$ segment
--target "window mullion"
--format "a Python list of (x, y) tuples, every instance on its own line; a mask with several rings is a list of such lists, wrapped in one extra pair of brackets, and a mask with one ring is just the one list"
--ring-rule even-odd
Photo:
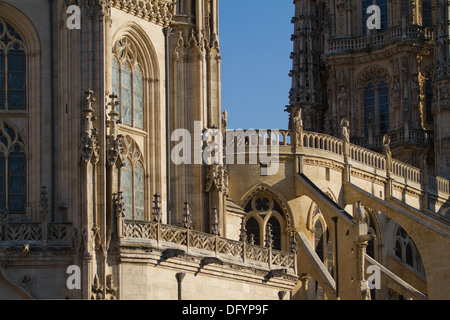
[(5, 199), (5, 208), (9, 209), (9, 156), (8, 151), (5, 155), (5, 173), (4, 171), (5, 187), (4, 191), (5, 193), (4, 195)]
[(8, 87), (9, 80), (8, 82), (9, 77), (8, 62), (8, 52), (9, 51), (5, 50), (4, 59), (4, 82), (5, 106), (5, 110), (8, 110), (8, 93), (9, 85)]

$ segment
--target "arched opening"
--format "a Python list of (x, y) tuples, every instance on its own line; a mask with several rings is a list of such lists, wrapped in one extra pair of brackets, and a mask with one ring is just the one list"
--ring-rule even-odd
[(247, 236), (248, 236), (250, 240), (251, 238), (253, 243), (259, 245), (260, 243), (261, 238), (260, 235), (260, 229), (259, 224), (255, 218), (253, 217), (251, 217), (251, 218), (247, 220), (246, 226), (247, 232)]

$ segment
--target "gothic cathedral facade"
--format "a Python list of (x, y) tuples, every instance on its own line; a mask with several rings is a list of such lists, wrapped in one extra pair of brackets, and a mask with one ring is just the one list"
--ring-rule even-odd
[[(218, 0), (0, 0), (0, 299), (262, 299), (450, 299), (450, 186), (450, 163), (449, 58), (448, 4), (440, 0), (294, 0), (292, 86), (286, 111), (290, 113), (289, 129), (234, 131), (227, 127), (227, 114), (222, 105)], [(372, 30), (366, 24), (370, 4), (380, 8), (380, 28)], [(196, 151), (214, 147), (216, 162), (209, 163)], [(271, 154), (269, 164), (260, 154)]]

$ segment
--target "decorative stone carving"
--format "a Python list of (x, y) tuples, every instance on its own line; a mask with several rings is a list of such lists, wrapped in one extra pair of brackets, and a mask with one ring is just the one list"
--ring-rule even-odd
[(154, 205), (153, 209), (154, 221), (158, 223), (161, 223), (162, 216), (161, 201), (161, 197), (159, 194), (155, 194), (154, 197), (154, 202), (153, 200)]
[(292, 126), (295, 134), (295, 145), (299, 147), (303, 147), (303, 127), (302, 110), (301, 108), (297, 108), (297, 109), (294, 113)]
[(341, 118), (346, 117), (347, 115), (347, 108), (348, 94), (347, 94), (345, 86), (341, 86), (340, 91), (338, 94), (337, 98), (338, 102), (338, 113)]
[(273, 248), (273, 234), (272, 227), (270, 223), (268, 223), (266, 227), (266, 233), (265, 246), (268, 248)]
[(184, 209), (185, 213), (184, 214), (183, 227), (187, 229), (192, 229), (193, 225), (192, 220), (192, 216), (190, 212), (190, 204), (187, 200), (184, 204), (185, 204), (185, 208)]
[(94, 281), (91, 288), (91, 300), (102, 300), (103, 298), (103, 285), (100, 284), (99, 278), (97, 274), (95, 274), (94, 279)]
[(117, 293), (118, 287), (116, 283), (115, 279), (113, 275), (107, 275), (106, 278), (106, 299), (109, 300), (116, 300), (117, 298)]
[(145, 0), (141, 1), (129, 0), (110, 0), (111, 7), (113, 7), (133, 15), (140, 18), (159, 25), (166, 27), (171, 23), (174, 13), (175, 15), (174, 9), (175, 10), (174, 2), (166, 0)]
[(96, 119), (94, 115), (95, 110), (92, 108), (92, 104), (95, 100), (94, 96), (94, 92), (91, 90), (86, 90), (85, 106), (83, 110), (83, 124), (84, 128), (81, 139), (81, 147), (82, 159), (85, 163), (89, 163), (92, 159), (95, 164), (98, 160), (99, 155), (98, 152), (98, 130), (93, 127), (93, 123)]
[(108, 115), (110, 120), (107, 120), (107, 126), (109, 129), (109, 133), (106, 137), (106, 151), (107, 161), (109, 166), (113, 166), (117, 164), (122, 166), (122, 163), (118, 163), (119, 154), (123, 152), (122, 140), (123, 136), (118, 134), (117, 124), (120, 122), (119, 117), (119, 113), (115, 110), (119, 103), (116, 99), (117, 99), (117, 95), (113, 94), (109, 96), (111, 100), (108, 104), (110, 106), (111, 110)]
[(206, 168), (206, 185), (205, 190), (206, 192), (210, 192), (212, 185), (214, 184), (220, 192), (224, 192), (225, 195), (229, 194), (228, 193), (228, 173), (225, 167), (222, 165), (215, 163), (214, 163)]
[(212, 224), (211, 228), (212, 230), (212, 234), (215, 235), (220, 236), (220, 226), (218, 212), (217, 207), (214, 207), (212, 210)]

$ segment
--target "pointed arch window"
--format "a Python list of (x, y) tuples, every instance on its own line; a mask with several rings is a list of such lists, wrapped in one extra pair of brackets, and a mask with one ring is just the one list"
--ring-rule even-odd
[(22, 110), (26, 109), (26, 62), (25, 47), (22, 38), (11, 25), (0, 19), (0, 110)]
[(26, 214), (26, 156), (24, 140), (16, 129), (12, 126), (0, 120), (0, 209), (7, 209), (10, 214)]
[(424, 268), (421, 256), (414, 242), (410, 237), (408, 233), (401, 227), (397, 225), (397, 232), (396, 230), (394, 253), (401, 261), (423, 274), (425, 274)]
[(119, 99), (119, 104), (116, 111), (120, 114), (120, 118), (123, 124), (140, 129), (144, 129), (144, 75), (140, 60), (136, 52), (136, 48), (133, 43), (126, 38), (121, 39), (123, 40), (118, 41), (114, 48), (112, 63), (112, 92), (117, 95)]
[(124, 200), (125, 216), (126, 219), (130, 220), (145, 221), (145, 171), (143, 163), (142, 154), (134, 141), (128, 136), (124, 138), (125, 152), (126, 156), (123, 162), (124, 164), (120, 171), (120, 182), (121, 186), (120, 188), (123, 193)]
[(286, 243), (288, 236), (283, 230), (286, 230), (286, 220), (283, 215), (281, 207), (271, 194), (262, 190), (256, 194), (248, 203), (245, 207), (245, 210), (248, 214), (246, 218), (246, 224), (247, 236), (250, 238), (252, 234), (255, 245), (265, 246), (266, 244), (268, 228), (266, 227), (270, 224), (272, 236), (272, 247), (276, 250), (282, 250), (287, 247)]
[(389, 92), (387, 84), (384, 80), (371, 78), (366, 85), (364, 92), (364, 124), (366, 137), (369, 135), (369, 128), (372, 127), (372, 135), (381, 135), (386, 134), (389, 130)]

